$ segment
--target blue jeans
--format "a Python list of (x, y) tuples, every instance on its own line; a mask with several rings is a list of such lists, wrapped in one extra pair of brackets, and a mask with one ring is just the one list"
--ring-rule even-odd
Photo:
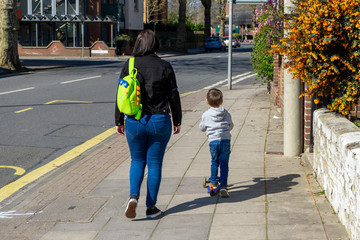
[(130, 151), (131, 158), (130, 177), (130, 196), (135, 195), (139, 197), (141, 185), (144, 177), (144, 173), (146, 165), (148, 166), (147, 189), (146, 206), (149, 207), (155, 206), (160, 185), (163, 159), (167, 144), (170, 138), (172, 130), (172, 125), (170, 115), (166, 114), (157, 114), (155, 115), (145, 115), (141, 117), (139, 121), (130, 116), (127, 117), (125, 121), (125, 132)]
[[(227, 186), (228, 173), (229, 169), (228, 165), (229, 161), (230, 151), (230, 140), (217, 140), (209, 142), (209, 145), (211, 157), (211, 175), (210, 179), (209, 179), (211, 183), (216, 183), (220, 182), (221, 187), (222, 186)], [(218, 177), (218, 171), (220, 165), (220, 177)]]

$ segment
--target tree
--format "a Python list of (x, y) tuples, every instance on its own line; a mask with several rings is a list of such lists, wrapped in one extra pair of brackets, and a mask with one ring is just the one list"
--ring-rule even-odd
[(176, 23), (178, 22), (179, 12), (179, 4), (178, 0), (169, 0), (168, 3), (168, 19), (169, 23)]
[(16, 0), (2, 0), (0, 3), (0, 67), (2, 67), (11, 70), (17, 70), (17, 71), (21, 69), (21, 65), (18, 54), (18, 32), (16, 10), (16, 4), (17, 4)]
[(199, 9), (200, 1), (198, 0), (187, 0), (187, 20), (193, 22), (197, 22), (197, 20)]
[(146, 3), (146, 23), (156, 22), (158, 19), (158, 15), (163, 13), (164, 11), (164, 7), (166, 3), (166, 0), (147, 0)]
[(178, 23), (177, 36), (176, 47), (178, 50), (186, 52), (186, 11), (187, 1), (185, 0), (179, 0), (179, 14)]
[(216, 0), (219, 6), (219, 10), (218, 15), (217, 17), (220, 22), (220, 32), (219, 34), (222, 38), (224, 36), (225, 30), (226, 11), (227, 0)]
[(204, 10), (204, 39), (205, 39), (211, 35), (211, 0), (201, 0), (202, 3), (205, 9)]
[[(187, 0), (186, 15), (187, 21), (193, 22), (197, 24), (201, 24), (204, 25), (204, 12), (203, 7), (200, 0)], [(168, 18), (170, 23), (178, 23), (179, 11), (179, 1), (177, 0), (168, 0)]]

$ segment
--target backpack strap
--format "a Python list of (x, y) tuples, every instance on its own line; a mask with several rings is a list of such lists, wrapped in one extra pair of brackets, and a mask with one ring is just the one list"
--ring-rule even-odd
[(134, 63), (135, 57), (131, 57), (129, 60), (129, 74), (131, 74), (134, 68)]
[[(137, 70), (134, 66), (135, 57), (131, 57), (129, 60), (129, 75), (133, 77), (135, 80), (137, 75)], [(139, 85), (138, 81), (136, 79), (136, 83)]]

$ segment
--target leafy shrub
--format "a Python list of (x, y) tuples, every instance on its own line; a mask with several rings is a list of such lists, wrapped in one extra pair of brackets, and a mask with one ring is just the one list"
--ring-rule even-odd
[(259, 25), (255, 29), (255, 35), (253, 52), (251, 54), (251, 62), (253, 66), (255, 72), (258, 74), (256, 79), (263, 78), (265, 82), (271, 81), (273, 80), (274, 68), (272, 45), (279, 43), (280, 37), (283, 33), (283, 6), (284, 8), (283, 0), (267, 0), (269, 1), (261, 5), (261, 9), (255, 11), (255, 22)]
[(314, 102), (317, 104), (322, 97), (331, 103), (327, 106), (330, 110), (338, 112), (344, 115), (348, 115), (353, 108), (358, 103), (360, 92), (360, 1), (356, 0), (310, 0), (306, 1), (300, 0), (293, 0), (295, 6), (289, 19), (286, 24), (288, 31), (288, 35), (281, 40), (281, 45), (276, 48), (286, 56), (288, 60), (285, 65), (293, 74), (294, 77), (299, 79), (308, 85), (304, 93), (311, 96), (315, 94), (316, 98)]

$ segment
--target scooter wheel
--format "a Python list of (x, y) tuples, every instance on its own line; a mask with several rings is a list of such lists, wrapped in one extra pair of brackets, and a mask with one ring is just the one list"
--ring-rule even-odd
[(205, 176), (203, 179), (203, 188), (207, 188), (207, 180)]

